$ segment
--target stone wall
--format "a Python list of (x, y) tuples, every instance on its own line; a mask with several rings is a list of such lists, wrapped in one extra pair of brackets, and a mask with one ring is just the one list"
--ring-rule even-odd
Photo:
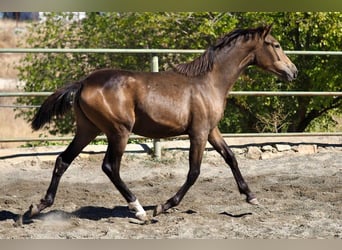
[(276, 144), (257, 146), (259, 145), (245, 147), (233, 148), (232, 149), (235, 154), (240, 157), (245, 157), (249, 159), (261, 160), (275, 157), (288, 156), (296, 154), (302, 155), (315, 154), (320, 152), (329, 151), (342, 151), (342, 144), (340, 147), (334, 146), (318, 146), (315, 144), (289, 144), (283, 143), (285, 144)]

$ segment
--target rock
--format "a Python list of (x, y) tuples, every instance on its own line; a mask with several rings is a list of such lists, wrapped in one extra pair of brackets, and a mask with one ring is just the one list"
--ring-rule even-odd
[(270, 145), (266, 145), (262, 147), (262, 151), (265, 152), (273, 152), (275, 149)]
[(317, 145), (299, 145), (296, 149), (296, 150), (298, 153), (303, 155), (308, 154), (313, 154), (317, 153)]
[(245, 153), (247, 151), (243, 148), (232, 148), (233, 153), (237, 155), (240, 155)]
[(254, 146), (251, 146), (247, 148), (247, 152), (246, 157), (250, 159), (260, 159), (262, 154), (262, 152), (259, 148)]
[(291, 146), (286, 144), (276, 144), (275, 146), (278, 151), (280, 152), (287, 151), (291, 150)]
[(261, 156), (262, 161), (263, 160), (272, 158), (277, 154), (274, 154), (270, 151), (265, 151), (267, 152), (263, 152)]

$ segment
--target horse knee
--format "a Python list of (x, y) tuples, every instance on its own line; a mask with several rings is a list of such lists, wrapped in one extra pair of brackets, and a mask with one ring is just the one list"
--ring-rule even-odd
[(182, 199), (183, 198), (177, 195), (175, 195), (175, 196), (168, 200), (169, 206), (169, 207), (173, 207), (179, 205), (180, 201), (181, 202)]

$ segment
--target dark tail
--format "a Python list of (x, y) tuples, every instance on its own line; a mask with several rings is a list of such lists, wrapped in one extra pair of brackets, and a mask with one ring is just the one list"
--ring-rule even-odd
[(31, 127), (35, 130), (37, 130), (44, 126), (46, 123), (50, 122), (53, 117), (56, 116), (58, 117), (61, 116), (71, 109), (74, 101), (77, 97), (82, 87), (81, 82), (76, 82), (65, 86), (59, 89), (48, 97), (41, 106), (37, 113), (35, 115), (31, 123)]

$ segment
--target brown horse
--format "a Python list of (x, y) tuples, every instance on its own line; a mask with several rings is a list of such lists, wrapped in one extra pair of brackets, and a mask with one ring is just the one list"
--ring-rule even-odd
[(102, 166), (103, 170), (128, 203), (129, 208), (134, 210), (136, 217), (143, 221), (147, 220), (146, 213), (136, 197), (129, 189), (120, 177), (120, 163), (130, 134), (133, 133), (152, 138), (160, 138), (188, 134), (190, 139), (189, 162), (190, 167), (185, 183), (174, 196), (161, 205), (157, 205), (154, 212), (154, 217), (179, 204), (189, 189), (195, 182), (200, 173), (201, 160), (207, 140), (224, 159), (231, 169), (240, 193), (246, 195), (247, 203), (256, 204), (257, 200), (240, 173), (236, 159), (221, 135), (217, 126), (223, 114), (228, 93), (239, 76), (248, 65), (256, 65), (267, 71), (271, 72), (285, 80), (290, 81), (296, 78), (297, 70), (295, 66), (284, 53), (276, 39), (270, 35), (271, 26), (252, 29), (241, 29), (235, 30), (224, 36), (211, 46), (200, 56), (192, 62), (178, 65), (174, 70), (159, 73), (137, 72), (109, 69), (97, 70), (82, 80), (66, 86), (58, 90), (46, 99), (32, 121), (32, 128), (36, 130), (40, 128), (54, 116), (60, 116), (73, 107), (77, 125), (75, 137), (66, 150), (57, 157), (50, 185), (45, 196), (38, 205), (32, 205), (25, 215), (31, 217), (53, 204), (60, 179), (71, 163), (87, 144), (103, 131), (108, 140), (108, 147)]

